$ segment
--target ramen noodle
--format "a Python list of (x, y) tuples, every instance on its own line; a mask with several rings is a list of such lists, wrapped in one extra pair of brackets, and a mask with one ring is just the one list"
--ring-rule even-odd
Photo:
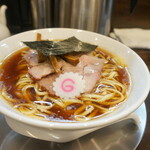
[(55, 94), (50, 94), (49, 91), (44, 88), (42, 88), (38, 81), (33, 78), (29, 73), (29, 65), (24, 57), (30, 50), (30, 48), (26, 47), (13, 53), (6, 58), (3, 62), (1, 66), (0, 87), (0, 92), (2, 97), (14, 108), (23, 114), (33, 118), (50, 121), (60, 121), (64, 122), (69, 121), (73, 122), (80, 121), (85, 121), (101, 117), (113, 111), (119, 107), (127, 98), (130, 84), (128, 71), (126, 66), (123, 61), (119, 58), (98, 47), (94, 51), (90, 52), (90, 55), (98, 59), (102, 59), (104, 62), (102, 69), (100, 73), (100, 76), (93, 89), (89, 92), (82, 93), (78, 96), (72, 98), (68, 98), (60, 97)]

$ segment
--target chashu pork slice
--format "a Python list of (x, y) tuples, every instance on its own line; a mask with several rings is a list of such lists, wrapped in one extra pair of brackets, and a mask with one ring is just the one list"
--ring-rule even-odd
[(38, 52), (35, 50), (31, 49), (24, 55), (23, 59), (24, 58), (30, 67), (32, 67), (38, 65)]
[(42, 64), (39, 63), (38, 65), (31, 67), (28, 71), (28, 72), (33, 79), (35, 80), (39, 80), (44, 77), (55, 72), (55, 71), (52, 65), (48, 63), (40, 63)]
[(54, 96), (55, 94), (55, 92), (53, 90), (53, 83), (56, 79), (57, 78), (59, 77), (59, 74), (53, 73), (55, 74), (48, 75), (48, 76), (41, 79), (42, 80), (37, 81), (38, 85), (43, 89), (49, 92), (50, 95)]
[[(42, 63), (39, 63), (38, 60), (38, 54), (36, 50), (34, 50), (30, 49), (25, 55), (24, 58), (28, 64), (29, 66), (28, 71), (29, 75), (33, 78), (31, 79), (38, 80), (39, 80), (46, 76), (55, 72), (55, 71), (51, 63), (46, 61)], [(61, 62), (59, 63), (60, 67), (62, 65)]]
[(79, 62), (76, 67), (71, 68), (68, 66), (66, 66), (62, 67), (63, 71), (63, 73), (71, 71), (69, 72), (75, 72), (83, 76), (83, 78), (85, 81), (85, 86), (84, 93), (88, 93), (92, 91), (92, 90), (95, 86), (97, 82), (100, 78), (100, 74), (104, 64), (104, 60), (102, 59), (97, 58), (93, 56), (86, 55), (82, 55), (79, 60)]
[(100, 74), (103, 68), (104, 62), (104, 60), (102, 59), (97, 58), (93, 56), (90, 56), (85, 55), (81, 56), (81, 67), (82, 65), (84, 66), (83, 69), (84, 67), (83, 74), (83, 78), (85, 81), (85, 87), (84, 92), (87, 93), (91, 92), (92, 90), (95, 86), (97, 82), (100, 78)]
[[(28, 72), (33, 79), (35, 80), (39, 80), (48, 75), (52, 74), (56, 72), (54, 68), (50, 62), (43, 62), (45, 63), (40, 63), (37, 65), (30, 68), (29, 68)], [(63, 60), (61, 61), (59, 61), (58, 64), (60, 68), (61, 68), (63, 64)]]
[[(78, 74), (83, 76), (83, 78), (85, 81), (85, 86), (84, 93), (90, 93), (95, 86), (97, 82), (100, 78), (100, 74), (103, 67), (104, 61), (104, 60), (94, 57), (95, 56), (82, 55), (79, 60), (79, 63), (75, 66), (72, 65), (64, 61), (63, 60), (62, 67), (62, 73), (71, 72), (78, 73)], [(38, 81), (39, 86), (46, 90), (51, 94), (49, 95), (55, 95), (55, 94), (53, 90), (53, 82), (55, 82), (56, 78), (60, 77), (58, 76), (60, 75), (55, 73), (50, 75), (49, 75), (46, 77), (45, 77)]]

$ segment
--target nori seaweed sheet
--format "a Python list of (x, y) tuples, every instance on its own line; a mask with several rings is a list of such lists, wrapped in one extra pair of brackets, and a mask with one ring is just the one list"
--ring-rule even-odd
[(53, 55), (60, 55), (69, 53), (74, 52), (89, 52), (96, 49), (97, 47), (97, 45), (93, 45), (88, 43), (83, 42), (79, 40), (75, 37), (74, 36), (69, 38), (58, 42), (54, 41), (35, 41), (27, 42), (23, 42), (24, 44), (32, 49), (37, 50), (42, 53), (42, 54), (46, 56)]

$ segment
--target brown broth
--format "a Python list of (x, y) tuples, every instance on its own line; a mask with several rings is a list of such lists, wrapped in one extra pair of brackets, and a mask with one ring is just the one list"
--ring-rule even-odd
[(0, 86), (0, 87), (4, 87), (6, 88), (8, 93), (12, 98), (16, 98), (16, 94), (15, 96), (14, 92), (16, 89), (15, 85), (18, 79), (18, 77), (20, 73), (17, 69), (17, 66), (20, 60), (22, 59), (21, 52), (28, 49), (29, 48), (25, 48), (23, 49), (22, 49), (14, 53), (6, 58), (4, 62), (1, 66), (0, 77), (1, 85), (3, 86)]

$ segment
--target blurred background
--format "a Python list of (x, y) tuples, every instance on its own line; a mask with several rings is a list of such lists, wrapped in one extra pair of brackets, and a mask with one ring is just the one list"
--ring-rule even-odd
[(12, 34), (15, 34), (24, 31), (37, 28), (50, 27), (69, 27), (85, 29), (90, 30), (104, 34), (108, 34), (114, 28), (134, 28), (136, 27), (148, 29), (150, 28), (150, 0), (70, 0), (72, 1), (64, 0), (1, 0), (0, 5), (5, 4), (8, 8), (6, 11), (7, 25)]

